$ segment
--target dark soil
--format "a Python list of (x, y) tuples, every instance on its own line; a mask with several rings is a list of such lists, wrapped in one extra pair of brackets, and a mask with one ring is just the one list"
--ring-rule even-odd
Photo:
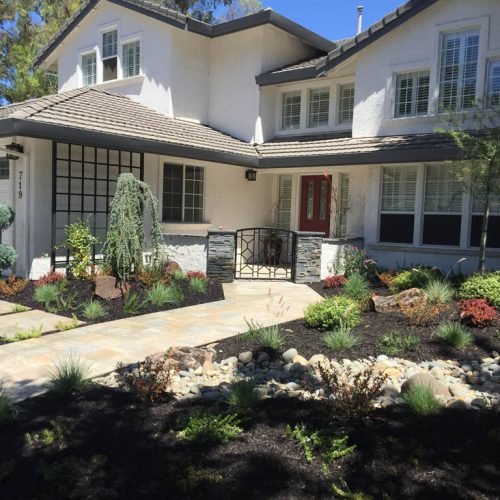
[[(208, 280), (207, 293), (197, 293), (191, 289), (187, 280), (179, 280), (174, 283), (183, 293), (184, 297), (180, 303), (173, 305), (167, 305), (160, 307), (156, 307), (150, 304), (146, 304), (141, 307), (139, 314), (145, 314), (222, 300), (224, 299), (222, 284), (214, 280)], [(94, 285), (92, 281), (80, 279), (81, 280), (68, 280), (66, 288), (62, 295), (67, 300), (71, 298), (72, 307), (66, 308), (58, 308), (56, 314), (70, 318), (74, 315), (88, 324), (92, 323), (83, 317), (81, 308), (83, 304), (95, 299), (94, 292)], [(43, 309), (43, 306), (34, 300), (35, 285), (31, 281), (22, 292), (14, 296), (0, 296), (0, 299), (29, 307), (33, 309)], [(127, 317), (123, 310), (123, 298), (109, 300), (101, 300), (107, 312), (107, 316), (94, 322), (110, 321)], [(138, 294), (142, 303), (146, 300), (147, 289), (141, 282), (131, 281), (131, 291)]]
[[(465, 360), (476, 360), (491, 356), (493, 351), (500, 352), (500, 331), (497, 325), (484, 328), (471, 328), (475, 340), (471, 346), (463, 350), (459, 350), (445, 343), (434, 334), (440, 320), (458, 319), (458, 310), (456, 304), (451, 304), (432, 324), (425, 326), (412, 326), (402, 314), (381, 314), (369, 311), (363, 313), (361, 324), (352, 330), (360, 337), (360, 343), (352, 349), (341, 351), (333, 351), (324, 344), (322, 338), (324, 334), (316, 329), (306, 327), (302, 319), (280, 324), (285, 342), (282, 352), (294, 347), (302, 356), (308, 358), (316, 354), (324, 354), (329, 358), (356, 359), (385, 354), (380, 342), (384, 334), (391, 331), (395, 331), (403, 335), (411, 334), (419, 338), (419, 342), (415, 349), (410, 351), (402, 351), (394, 356), (411, 360), (416, 362), (440, 359)], [(217, 346), (219, 359), (224, 359), (247, 350), (258, 351), (258, 346), (253, 341), (244, 341), (237, 335), (219, 342)], [(341, 289), (325, 289), (318, 283), (310, 286), (325, 297), (341, 294)], [(386, 288), (380, 287), (375, 290), (378, 295), (385, 295), (389, 293)]]
[[(353, 491), (366, 494), (363, 498), (422, 499), (498, 499), (500, 424), (497, 414), (477, 411), (445, 411), (440, 415), (429, 417), (414, 417), (401, 408), (378, 410), (367, 420), (346, 423), (334, 420), (319, 402), (301, 402), (295, 399), (265, 400), (257, 405), (253, 417), (243, 424), (245, 432), (237, 440), (224, 444), (188, 444), (175, 436), (187, 416), (202, 409), (199, 402), (168, 402), (155, 407), (144, 406), (127, 394), (104, 388), (95, 388), (85, 395), (69, 400), (59, 400), (47, 395), (23, 402), (18, 419), (0, 428), (0, 490), (4, 499), (181, 499), (198, 498), (221, 499), (283, 499), (332, 498), (331, 487), (343, 478)], [(312, 429), (329, 429), (337, 434), (349, 436), (349, 444), (357, 445), (354, 453), (337, 460), (325, 471), (317, 454), (312, 464), (307, 462), (301, 447), (286, 432), (286, 428), (305, 421)], [(50, 444), (27, 445), (25, 435), (54, 428), (54, 423), (61, 427), (65, 436)]]

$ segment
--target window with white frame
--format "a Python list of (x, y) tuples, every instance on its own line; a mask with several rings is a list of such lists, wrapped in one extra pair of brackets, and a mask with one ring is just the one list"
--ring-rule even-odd
[(440, 72), (439, 108), (441, 112), (452, 111), (460, 111), (473, 108), (476, 100), (476, 88), (478, 68), (479, 52), (480, 32), (478, 29), (452, 33), (442, 34)]
[(9, 178), (9, 161), (7, 158), (3, 157), (4, 158), (0, 158), (0, 180), (8, 180)]
[(138, 40), (123, 44), (123, 57), (122, 59), (123, 77), (126, 78), (140, 75), (140, 44), (139, 40)]
[(339, 180), (336, 204), (336, 220), (335, 237), (340, 238), (345, 238), (347, 235), (347, 217), (349, 205), (349, 189), (350, 181), (349, 174), (343, 173), (339, 173)]
[(415, 212), (417, 181), (417, 166), (407, 166), (405, 167), (384, 167), (382, 170), (382, 185), (380, 219), (380, 233), (379, 242), (402, 243), (413, 243), (415, 220)]
[(435, 165), (427, 166), (426, 173), (424, 204), (423, 233), (423, 244), (455, 246), (460, 246), (462, 203), (462, 187), (459, 181), (454, 174), (451, 166)]
[(330, 90), (327, 86), (326, 88), (312, 89), (309, 92), (309, 100), (308, 127), (313, 128), (328, 125), (329, 119)]
[(277, 225), (279, 228), (289, 230), (291, 223), (292, 188), (292, 175), (279, 175), (279, 182), (278, 196), (277, 209)]
[(163, 181), (163, 197), (162, 216), (164, 222), (202, 223), (204, 219), (204, 167), (182, 165), (164, 164)]
[(94, 52), (82, 55), (82, 62), (81, 60), (82, 67), (82, 80), (83, 86), (91, 86), (96, 84), (97, 80), (97, 76), (96, 53)]
[[(492, 248), (500, 248), (500, 195), (489, 195), (491, 196), (489, 205), (490, 211), (488, 222), (487, 247)], [(484, 209), (485, 207), (485, 196), (479, 196), (474, 197), (472, 204), (471, 224), (469, 245), (472, 247), (479, 247), (481, 235)]]
[(281, 128), (285, 130), (288, 129), (299, 129), (301, 124), (300, 125), (301, 117), (301, 91), (293, 91), (291, 92), (286, 92), (282, 94), (282, 119)]
[(430, 79), (430, 71), (422, 71), (420, 72), (414, 72), (398, 74), (396, 80), (395, 117), (405, 117), (412, 116), (423, 115), (428, 114)]
[(500, 106), (500, 60), (496, 61), (490, 61), (488, 67), (487, 97), (487, 104), (490, 106)]
[(103, 73), (103, 81), (115, 80), (117, 77), (117, 54), (118, 34), (117, 30), (110, 30), (112, 31), (107, 31), (102, 34), (102, 51)]
[(354, 103), (355, 89), (354, 83), (339, 86), (338, 115), (338, 121), (340, 124), (347, 123), (352, 123), (353, 119)]

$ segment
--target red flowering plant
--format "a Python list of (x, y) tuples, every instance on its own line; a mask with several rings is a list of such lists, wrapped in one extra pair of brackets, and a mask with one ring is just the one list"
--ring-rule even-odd
[(207, 281), (208, 279), (206, 275), (206, 274), (201, 271), (188, 271), (186, 274), (186, 276), (187, 280), (191, 281), (194, 278), (198, 278), (196, 279)]
[(332, 275), (327, 277), (324, 281), (323, 288), (327, 289), (340, 287), (347, 282), (347, 278), (346, 278), (342, 275)]
[(489, 305), (487, 301), (483, 299), (467, 299), (459, 301), (459, 317), (462, 322), (474, 327), (485, 327), (490, 325), (497, 319), (497, 313), (495, 307)]
[(56, 284), (65, 281), (65, 275), (59, 272), (55, 271), (49, 271), (49, 272), (42, 276), (37, 280), (33, 283), (36, 287), (40, 287), (47, 284)]

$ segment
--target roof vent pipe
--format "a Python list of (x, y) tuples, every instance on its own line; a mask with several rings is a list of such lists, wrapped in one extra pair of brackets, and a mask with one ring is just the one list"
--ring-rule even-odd
[(359, 6), (357, 7), (358, 15), (358, 21), (357, 34), (359, 34), (363, 31), (362, 30), (363, 12), (364, 8), (363, 6)]

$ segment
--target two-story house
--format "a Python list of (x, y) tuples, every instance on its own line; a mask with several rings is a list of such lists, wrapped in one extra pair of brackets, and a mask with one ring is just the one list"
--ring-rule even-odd
[[(479, 101), (489, 107), (500, 104), (500, 3), (495, 0), (412, 0), (349, 40), (329, 41), (270, 10), (212, 26), (142, 0), (89, 0), (42, 50), (35, 64), (58, 75), (59, 94), (0, 108), (0, 146), (18, 151), (18, 160), (0, 160), (0, 201), (8, 202), (18, 214), (9, 237), (19, 253), (17, 273), (34, 275), (33, 260), (63, 242), (65, 224), (86, 218), (102, 242), (105, 238), (109, 207), (120, 172), (131, 172), (148, 182), (159, 198), (167, 252), (186, 268), (205, 269), (207, 231), (213, 228), (240, 228), (272, 226), (293, 230), (324, 233), (322, 271), (324, 276), (341, 243), (357, 238), (381, 264), (389, 266), (425, 263), (446, 268), (465, 256), (464, 270), (475, 269), (481, 217), (478, 200), (471, 199), (452, 175), (448, 161), (458, 158), (452, 143), (435, 131), (446, 123), (448, 111), (471, 112)], [(490, 267), (500, 264), (500, 200), (493, 206), (488, 253)]]

